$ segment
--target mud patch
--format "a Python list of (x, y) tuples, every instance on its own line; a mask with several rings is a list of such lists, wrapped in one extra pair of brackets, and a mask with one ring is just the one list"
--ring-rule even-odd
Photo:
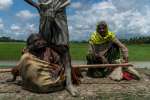
[(150, 100), (150, 70), (148, 69), (138, 69), (141, 74), (142, 78), (140, 81), (133, 80), (131, 81), (125, 81), (125, 80), (118, 82), (113, 81), (107, 78), (100, 78), (92, 79), (94, 78), (84, 77), (82, 80), (82, 84), (78, 86), (76, 86), (80, 94), (80, 96), (75, 98), (76, 97), (71, 97), (71, 95), (65, 90), (57, 92), (46, 94), (39, 94), (30, 92), (23, 89), (22, 88), (18, 82), (19, 82), (19, 78), (16, 82), (12, 83), (8, 83), (4, 81), (12, 76), (11, 75), (10, 73), (0, 73), (0, 100), (64, 100), (62, 99), (67, 100)]

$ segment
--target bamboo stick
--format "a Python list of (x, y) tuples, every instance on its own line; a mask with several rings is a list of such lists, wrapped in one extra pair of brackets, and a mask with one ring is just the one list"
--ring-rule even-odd
[[(133, 65), (129, 63), (124, 63), (122, 64), (98, 64), (84, 65), (73, 65), (73, 68), (99, 68), (112, 67), (120, 67), (118, 66), (123, 67), (129, 67), (129, 66), (133, 67)], [(1, 68), (0, 70), (0, 74), (1, 73), (11, 72), (12, 68)]]
[(112, 67), (129, 67), (129, 66), (133, 67), (133, 65), (129, 63), (125, 63), (121, 64), (97, 64), (83, 65), (73, 65), (74, 68), (99, 68)]
[(12, 68), (0, 68), (0, 73), (2, 73), (11, 72)]

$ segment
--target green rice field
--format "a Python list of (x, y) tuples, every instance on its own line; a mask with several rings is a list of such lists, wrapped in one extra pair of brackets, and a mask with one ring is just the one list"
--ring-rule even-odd
[[(12, 42), (0, 42), (0, 60), (17, 60), (19, 59), (21, 55), (21, 51), (22, 49), (25, 45), (25, 43), (20, 43), (16, 42), (10, 43)], [(150, 61), (150, 44), (135, 44), (131, 45), (127, 45), (127, 46), (129, 50), (129, 60), (134, 61)], [(87, 53), (88, 48), (88, 44), (86, 43), (70, 43), (70, 48), (71, 56), (73, 60), (85, 60), (85, 57)]]

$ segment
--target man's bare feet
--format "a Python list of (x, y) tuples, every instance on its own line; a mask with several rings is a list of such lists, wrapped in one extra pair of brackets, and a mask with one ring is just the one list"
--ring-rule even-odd
[(79, 95), (79, 93), (75, 87), (71, 84), (71, 85), (66, 86), (67, 91), (74, 97), (80, 96)]
[(5, 82), (14, 82), (16, 79), (16, 77), (14, 77), (10, 79), (5, 80), (7, 81)]

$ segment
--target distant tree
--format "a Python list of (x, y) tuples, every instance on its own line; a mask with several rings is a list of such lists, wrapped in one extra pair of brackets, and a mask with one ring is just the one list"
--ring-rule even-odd
[(5, 37), (0, 37), (0, 42), (24, 42), (24, 40), (18, 40), (12, 39), (9, 37), (7, 37), (3, 36)]
[(131, 44), (150, 44), (150, 36), (146, 37), (136, 37), (128, 39), (122, 39), (120, 40), (124, 43)]

